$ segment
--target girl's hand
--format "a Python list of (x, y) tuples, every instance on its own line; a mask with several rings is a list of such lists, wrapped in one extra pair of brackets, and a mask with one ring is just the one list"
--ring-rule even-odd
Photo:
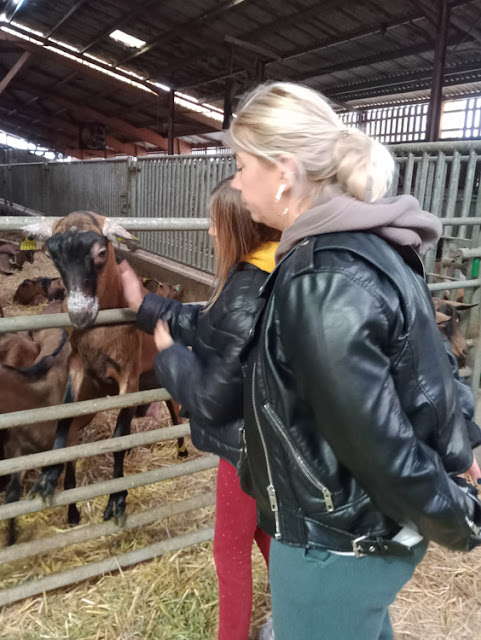
[(147, 291), (142, 285), (139, 278), (127, 261), (125, 260), (118, 265), (118, 270), (126, 303), (131, 310), (137, 313), (147, 293)]
[(154, 333), (154, 340), (158, 351), (160, 352), (168, 348), (173, 345), (173, 342), (167, 322), (159, 320), (156, 325)]
[(468, 474), (471, 480), (475, 487), (478, 487), (481, 483), (481, 471), (479, 466), (476, 460), (476, 458), (474, 458), (471, 466), (466, 473)]

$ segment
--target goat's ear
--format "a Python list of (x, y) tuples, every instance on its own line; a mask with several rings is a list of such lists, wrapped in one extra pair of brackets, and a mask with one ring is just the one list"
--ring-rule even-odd
[(47, 217), (40, 217), (32, 219), (32, 223), (29, 223), (21, 229), (29, 236), (40, 239), (46, 239), (50, 238), (53, 234), (53, 227), (56, 221), (55, 219)]
[(139, 240), (125, 229), (113, 219), (106, 218), (102, 230), (103, 235), (107, 237), (109, 240), (114, 241), (119, 240), (123, 242), (128, 246), (130, 250), (135, 251), (139, 245)]
[(438, 325), (445, 322), (449, 322), (451, 319), (451, 317), (438, 311), (436, 311), (435, 316), (436, 324), (438, 324)]
[(464, 303), (455, 301), (444, 301), (444, 305), (445, 304), (454, 308), (458, 311), (461, 311), (469, 309), (478, 305), (477, 303), (471, 304)]

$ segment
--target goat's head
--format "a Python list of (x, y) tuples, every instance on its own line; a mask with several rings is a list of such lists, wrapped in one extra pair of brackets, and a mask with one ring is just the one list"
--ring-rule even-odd
[(13, 297), (13, 302), (24, 305), (37, 305), (47, 301), (47, 296), (41, 282), (36, 279), (25, 279), (18, 287)]
[(161, 296), (165, 298), (169, 298), (180, 299), (182, 292), (182, 286), (179, 284), (174, 285), (170, 283), (160, 282), (154, 279), (148, 278), (143, 278), (143, 284), (145, 288), (149, 291)]
[(454, 301), (444, 300), (433, 296), (433, 302), (435, 310), (436, 323), (442, 335), (446, 336), (450, 343), (453, 353), (456, 357), (460, 366), (464, 366), (468, 350), (467, 342), (459, 328), (459, 312), (470, 309), (478, 304), (470, 304)]
[(61, 275), (67, 291), (67, 309), (73, 325), (78, 328), (85, 328), (93, 324), (97, 316), (99, 308), (99, 301), (97, 296), (99, 277), (109, 263), (115, 264), (114, 252), (108, 241), (119, 239), (131, 244), (137, 239), (114, 221), (91, 212), (74, 212), (56, 222), (43, 217), (25, 228), (26, 233), (47, 240), (47, 249)]

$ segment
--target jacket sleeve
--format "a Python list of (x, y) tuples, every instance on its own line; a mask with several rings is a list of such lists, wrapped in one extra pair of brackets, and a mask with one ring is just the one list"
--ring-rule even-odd
[(216, 347), (211, 349), (202, 358), (196, 353), (177, 343), (157, 354), (155, 362), (156, 375), (163, 385), (188, 413), (209, 422), (215, 423), (226, 422), (237, 418), (242, 415), (243, 397), (243, 378), (239, 356), (247, 340), (249, 331), (254, 322), (254, 316), (242, 310), (229, 313), (228, 326), (223, 323), (223, 330), (214, 330), (216, 335), (211, 338)]
[(199, 313), (202, 309), (202, 305), (182, 304), (177, 300), (163, 297), (153, 293), (148, 293), (145, 297), (143, 302), (137, 314), (136, 324), (138, 328), (147, 333), (153, 335), (158, 320), (163, 320), (168, 322), (172, 337), (186, 345), (191, 345), (195, 334)]
[(390, 370), (389, 348), (393, 337), (393, 325), (379, 291), (369, 283), (356, 281), (341, 270), (329, 270), (300, 276), (293, 280), (278, 301), (279, 332), (284, 337), (283, 347), (287, 363), (293, 369), (298, 393), (311, 410), (320, 432), (341, 464), (345, 466), (365, 489), (379, 510), (401, 525), (414, 524), (423, 536), (453, 549), (467, 550), (481, 542), (471, 521), (480, 524), (480, 503), (447, 474), (438, 453), (417, 437), (409, 420), (403, 411)]

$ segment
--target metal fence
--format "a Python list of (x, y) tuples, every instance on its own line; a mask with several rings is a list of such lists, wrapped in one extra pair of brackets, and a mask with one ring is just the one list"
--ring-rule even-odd
[[(72, 209), (88, 208), (117, 217), (122, 210), (128, 216), (139, 215), (140, 219), (127, 218), (119, 221), (130, 229), (165, 228), (161, 235), (142, 231), (140, 235), (146, 248), (203, 269), (211, 268), (208, 245), (202, 241), (204, 230), (184, 231), (189, 225), (201, 223), (198, 228), (205, 228), (206, 220), (191, 220), (205, 215), (206, 202), (212, 186), (222, 177), (232, 172), (234, 160), (231, 155), (208, 157), (162, 157), (136, 161), (77, 163), (73, 165), (11, 165), (0, 167), (1, 183), (5, 189), (1, 195), (37, 210), (46, 210), (52, 215), (61, 215)], [(479, 301), (481, 279), (478, 275), (481, 252), (480, 143), (403, 144), (395, 148), (396, 172), (391, 194), (412, 192), (425, 207), (443, 220), (443, 241), (438, 251), (430, 251), (425, 260), (431, 291), (449, 290), (453, 296), (464, 295), (464, 301)], [(133, 552), (43, 578), (0, 593), (0, 605), (147, 559), (164, 552), (213, 537), (212, 529), (208, 528)], [(88, 445), (84, 445), (0, 462), (0, 475), (106, 451), (120, 450), (185, 435), (186, 425), (166, 430), (158, 430)], [(58, 493), (53, 501), (56, 506), (149, 483), (215, 466), (218, 460), (210, 455), (197, 460)], [(44, 539), (0, 550), (0, 562), (12, 561), (119, 531), (113, 523), (104, 523), (66, 532)], [(102, 410), (107, 407), (142, 404), (167, 397), (162, 389), (148, 396), (140, 394), (80, 403), (53, 409), (56, 417)], [(128, 517), (127, 528), (155, 521), (159, 518), (214, 503), (214, 494), (208, 494)], [(478, 305), (463, 322), (465, 330), (470, 332), (471, 366), (464, 374), (471, 373), (473, 389), (477, 392), (481, 371), (481, 309)], [(0, 319), (0, 332), (50, 326), (62, 326), (68, 323), (66, 317), (43, 316), (18, 319)], [(48, 418), (42, 410), (0, 416), (0, 430)], [(0, 506), (0, 520), (43, 509), (38, 499)], [(100, 322), (132, 321), (128, 311), (109, 311), (100, 313)], [(21, 219), (0, 219), (0, 228), (17, 228), (22, 225)], [(52, 194), (43, 192), (46, 184), (55, 185), (55, 193), (61, 191), (61, 184), (67, 193), (59, 194), (60, 207)], [(31, 193), (32, 185), (40, 189), (40, 193)], [(102, 183), (111, 179), (114, 187)], [(43, 208), (46, 202), (51, 202), (52, 208)]]
[[(214, 186), (223, 178), (234, 173), (235, 159), (230, 153), (206, 156), (155, 156), (67, 163), (61, 162), (49, 162), (33, 164), (10, 164), (0, 165), (0, 198), (25, 206), (50, 216), (62, 216), (74, 210), (90, 210), (109, 217), (129, 216), (146, 218), (159, 217), (195, 218), (207, 216), (209, 194)], [(204, 231), (178, 232), (140, 234), (139, 238), (143, 249), (210, 273), (214, 272), (214, 259), (212, 246), (208, 233)]]

